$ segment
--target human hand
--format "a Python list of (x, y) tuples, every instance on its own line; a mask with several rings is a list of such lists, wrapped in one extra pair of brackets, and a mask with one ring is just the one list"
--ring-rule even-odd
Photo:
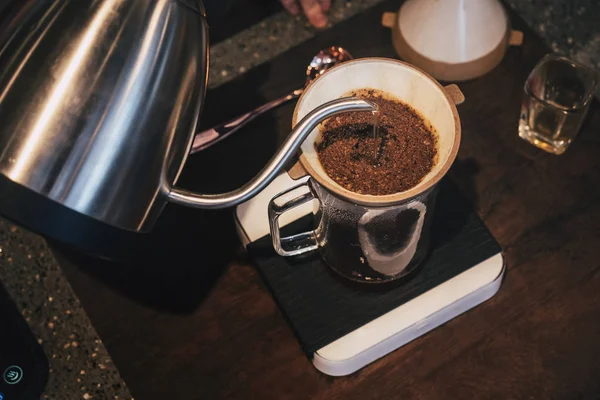
[(321, 28), (325, 27), (328, 21), (325, 12), (329, 10), (331, 4), (331, 0), (279, 0), (289, 13), (296, 15), (302, 10), (311, 24), (317, 28)]

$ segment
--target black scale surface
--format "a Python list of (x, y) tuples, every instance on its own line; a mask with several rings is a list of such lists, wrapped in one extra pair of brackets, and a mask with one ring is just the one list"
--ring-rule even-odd
[[(440, 184), (434, 218), (430, 253), (423, 265), (409, 277), (389, 286), (378, 287), (374, 285), (356, 284), (339, 277), (317, 256), (304, 259), (279, 257), (273, 250), (270, 236), (266, 236), (248, 245), (248, 251), (273, 295), (309, 357), (316, 351), (326, 345), (407, 302), (500, 252), (500, 247), (487, 228), (450, 179), (446, 178)], [(288, 231), (302, 231), (310, 221), (306, 218), (286, 227)]]

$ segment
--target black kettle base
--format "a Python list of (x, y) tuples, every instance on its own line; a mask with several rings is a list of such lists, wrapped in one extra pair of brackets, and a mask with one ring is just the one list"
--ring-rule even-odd
[(123, 260), (129, 256), (143, 233), (138, 233), (115, 228), (64, 206), (27, 188), (20, 185), (0, 174), (0, 208), (2, 215), (13, 222), (41, 235), (73, 247), (87, 254), (102, 258), (114, 260)]
[(22, 400), (39, 399), (47, 383), (49, 367), (47, 359), (42, 349), (31, 332), (4, 288), (0, 285), (0, 400)]

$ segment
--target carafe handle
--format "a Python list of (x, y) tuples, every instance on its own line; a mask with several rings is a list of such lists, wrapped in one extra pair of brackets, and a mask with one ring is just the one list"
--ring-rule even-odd
[[(318, 245), (315, 230), (300, 233), (285, 237), (281, 237), (279, 218), (285, 213), (293, 209), (318, 198), (313, 191), (308, 181), (305, 181), (288, 189), (277, 195), (269, 202), (268, 211), (268, 215), (271, 235), (274, 248), (277, 253), (282, 256), (294, 256), (304, 254), (318, 249)], [(305, 193), (298, 196), (281, 204), (276, 202), (281, 198), (303, 187), (309, 189)]]

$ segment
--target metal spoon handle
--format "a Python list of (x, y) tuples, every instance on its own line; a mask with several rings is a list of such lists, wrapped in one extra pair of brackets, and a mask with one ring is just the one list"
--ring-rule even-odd
[(302, 94), (303, 89), (298, 89), (286, 95), (271, 101), (259, 107), (240, 116), (207, 130), (197, 133), (194, 139), (190, 153), (193, 154), (206, 149), (226, 138), (237, 131), (258, 116), (291, 100), (296, 99)]

